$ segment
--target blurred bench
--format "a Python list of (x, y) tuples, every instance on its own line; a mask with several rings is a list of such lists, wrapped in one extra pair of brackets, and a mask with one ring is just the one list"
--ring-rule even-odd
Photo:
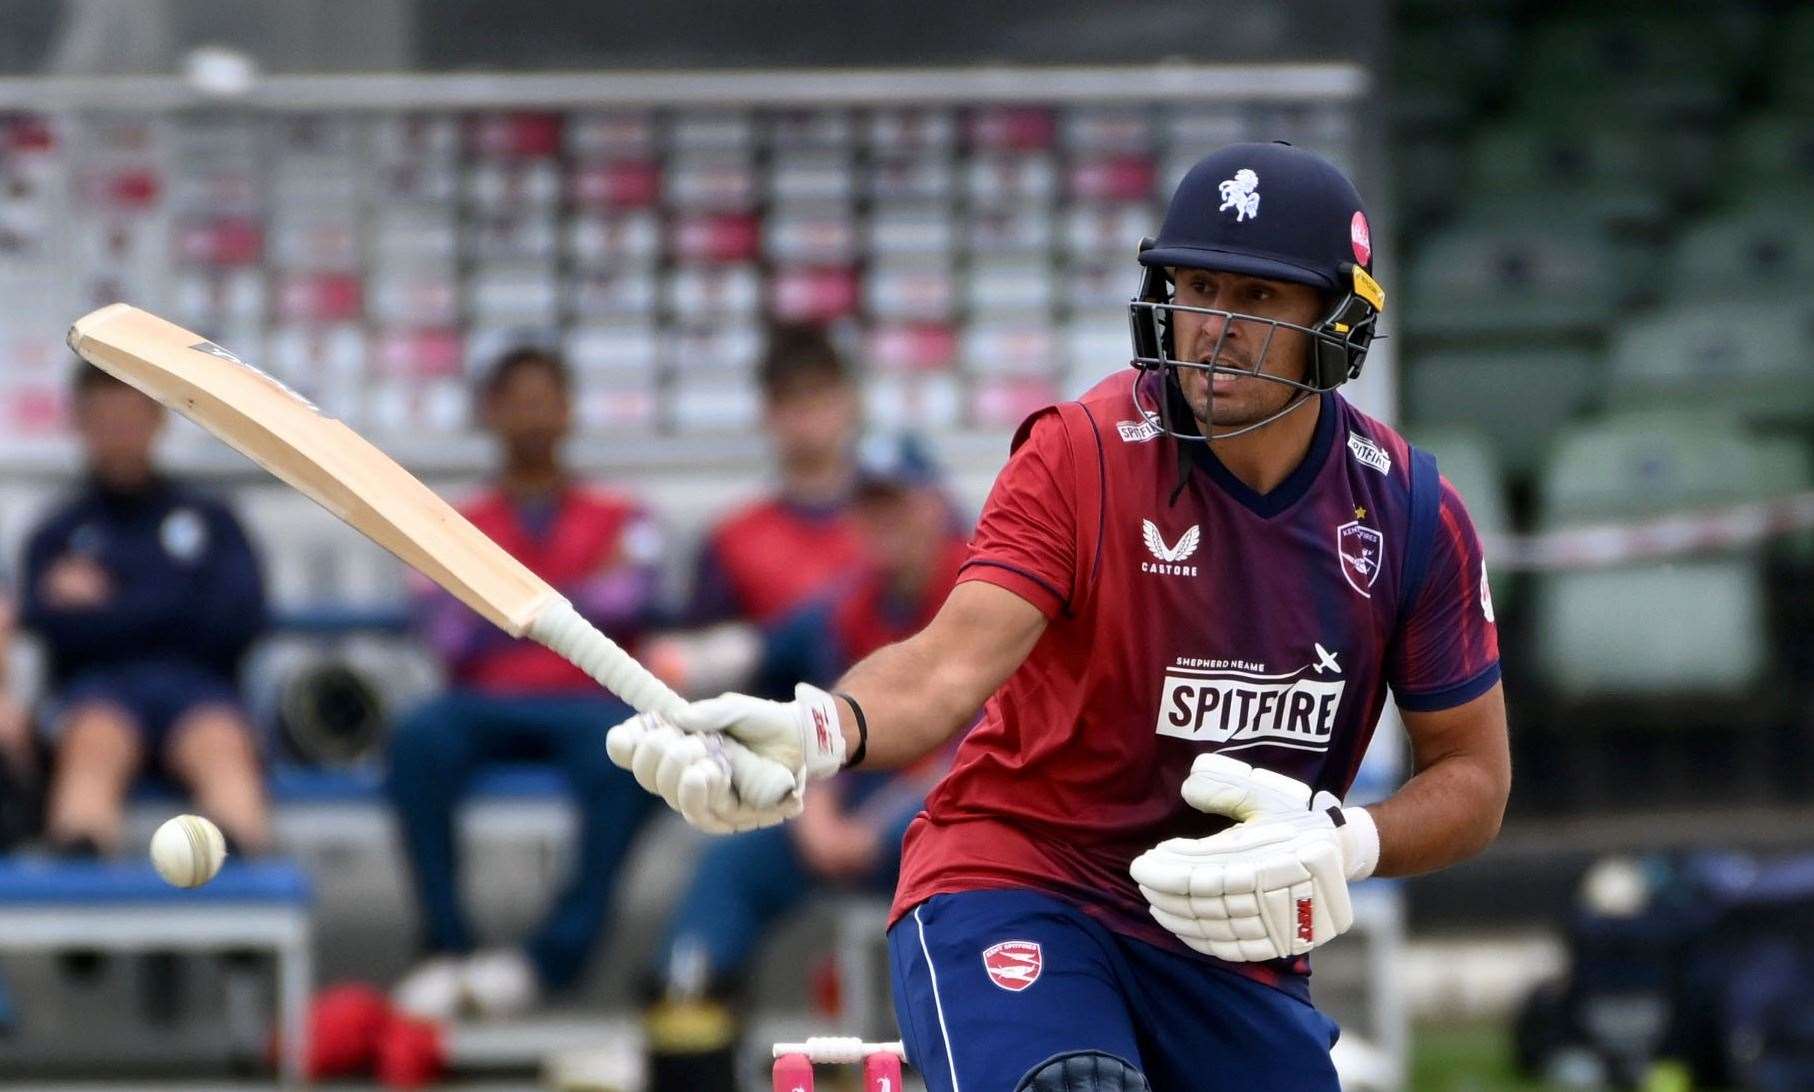
[(312, 976), (311, 887), (302, 870), (284, 860), (229, 864), (211, 883), (188, 891), (169, 886), (147, 865), (39, 859), (0, 859), (0, 949), (70, 950), (78, 948), (131, 951), (264, 949), (275, 954), (278, 974), (278, 1020), (283, 1046), (279, 1072), (286, 1087), (301, 1087), (306, 1044), (304, 1026)]

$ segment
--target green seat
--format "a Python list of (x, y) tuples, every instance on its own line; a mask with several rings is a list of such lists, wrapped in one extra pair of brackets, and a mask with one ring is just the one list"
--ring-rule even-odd
[(1470, 143), (1467, 155), (1467, 185), (1472, 196), (1505, 202), (1516, 201), (1540, 214), (1543, 209), (1560, 209), (1615, 225), (1657, 223), (1667, 213), (1669, 181), (1656, 153), (1657, 143), (1632, 129), (1608, 129), (1524, 118), (1482, 130)]
[(1786, 203), (1750, 206), (1703, 221), (1687, 231), (1675, 245), (1672, 258), (1671, 288), (1685, 301), (1713, 295), (1753, 296), (1763, 294), (1796, 294), (1814, 290), (1814, 211), (1808, 206), (1796, 208)]
[(1729, 166), (1732, 172), (1729, 181), (1736, 198), (1755, 191), (1796, 188), (1814, 194), (1814, 119), (1804, 115), (1767, 115), (1748, 119), (1737, 128), (1730, 141)]
[(1685, 409), (1722, 410), (1762, 423), (1794, 423), (1814, 420), (1814, 330), (1808, 330), (1808, 316), (1801, 310), (1772, 300), (1701, 301), (1658, 312), (1624, 326), (1614, 338), (1610, 358), (1609, 402), (1618, 407), (1674, 406)]
[(1660, 117), (1709, 117), (1732, 108), (1744, 26), (1713, 26), (1700, 19), (1675, 19), (1632, 11), (1557, 19), (1539, 27), (1529, 49), (1523, 80), (1525, 109), (1537, 112), (1568, 102), (1588, 102)]
[(1517, 37), (1510, 18), (1459, 8), (1435, 18), (1411, 21), (1394, 40), (1387, 76), (1390, 114), (1396, 126), (1456, 128), (1465, 123), (1487, 91), (1504, 84), (1517, 62)]
[(1397, 196), (1399, 215), (1405, 223), (1427, 223), (1447, 216), (1453, 209), (1462, 190), (1464, 172), (1463, 151), (1447, 132), (1402, 131), (1395, 141), (1395, 152), (1389, 164), (1393, 191)]
[[(1535, 597), (1538, 666), (1556, 692), (1566, 698), (1704, 696), (1740, 697), (1758, 684), (1770, 667), (1760, 561), (1756, 549), (1726, 555), (1543, 574)], [(1621, 416), (1573, 429), (1559, 443), (1543, 474), (1540, 531), (1588, 524), (1637, 520), (1670, 512), (1780, 496), (1807, 487), (1806, 453), (1778, 442), (1759, 442), (1722, 416), (1653, 413)]]
[(1464, 427), (1486, 436), (1507, 473), (1520, 476), (1534, 472), (1562, 427), (1598, 403), (1606, 383), (1606, 365), (1599, 355), (1581, 349), (1533, 348), (1492, 350), (1453, 350), (1408, 358), (1404, 389), (1407, 421), (1418, 430)]
[(1775, 37), (1778, 47), (1776, 61), (1773, 67), (1780, 99), (1805, 109), (1814, 107), (1814, 9), (1802, 5), (1785, 18)]
[(1426, 238), (1408, 267), (1404, 321), (1408, 334), (1444, 342), (1499, 337), (1522, 344), (1532, 339), (1565, 340), (1597, 335), (1617, 315), (1629, 296), (1634, 282), (1633, 256), (1613, 243), (1601, 224), (1559, 207), (1536, 219), (1506, 210), (1471, 217)]

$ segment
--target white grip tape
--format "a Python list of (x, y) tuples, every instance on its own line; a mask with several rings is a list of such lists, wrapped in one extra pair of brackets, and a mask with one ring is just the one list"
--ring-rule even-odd
[(526, 631), (526, 635), (564, 657), (639, 712), (675, 717), (685, 706), (684, 700), (577, 612), (567, 599), (557, 596), (539, 611)]
[(905, 1052), (902, 1042), (868, 1042), (856, 1037), (816, 1036), (800, 1042), (774, 1044), (772, 1057), (778, 1058), (791, 1054), (803, 1055), (811, 1062), (830, 1065), (853, 1064), (876, 1054), (889, 1054), (905, 1059)]

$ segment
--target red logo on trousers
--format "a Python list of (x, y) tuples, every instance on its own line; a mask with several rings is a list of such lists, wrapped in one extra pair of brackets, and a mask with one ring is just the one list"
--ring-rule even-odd
[(1012, 992), (1019, 992), (1031, 986), (1039, 978), (1042, 967), (1042, 950), (1038, 942), (1022, 941), (1008, 941), (993, 945), (982, 953), (985, 969), (991, 981), (1000, 988)]

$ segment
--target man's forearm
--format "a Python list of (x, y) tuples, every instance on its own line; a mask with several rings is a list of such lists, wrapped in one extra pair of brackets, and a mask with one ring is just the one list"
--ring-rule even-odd
[[(880, 649), (848, 671), (833, 689), (847, 694), (862, 707), (869, 731), (863, 768), (890, 768), (908, 764), (937, 748), (973, 718), (981, 700), (972, 701), (967, 688), (948, 677), (949, 665), (926, 648), (921, 635)], [(854, 754), (860, 740), (856, 720), (847, 703), (838, 702), (848, 754)]]
[(1500, 829), (1510, 777), (1490, 764), (1459, 756), (1437, 762), (1415, 775), (1390, 799), (1367, 807), (1379, 830), (1380, 858), (1374, 874), (1384, 876), (1407, 876), (1438, 870), (1474, 856), (1491, 843)]

